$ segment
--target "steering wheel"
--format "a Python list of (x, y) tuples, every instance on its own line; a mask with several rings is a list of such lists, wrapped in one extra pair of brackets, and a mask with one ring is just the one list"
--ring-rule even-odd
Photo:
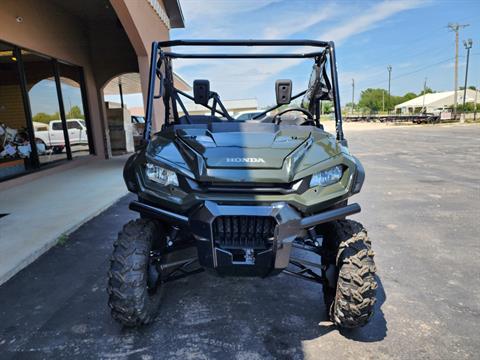
[(278, 125), (282, 122), (281, 116), (289, 112), (297, 111), (301, 112), (305, 115), (307, 116), (307, 120), (303, 123), (299, 125), (314, 125), (313, 114), (312, 116), (311, 112), (303, 108), (299, 107), (292, 107), (294, 108), (289, 108), (280, 112), (273, 117), (272, 122)]

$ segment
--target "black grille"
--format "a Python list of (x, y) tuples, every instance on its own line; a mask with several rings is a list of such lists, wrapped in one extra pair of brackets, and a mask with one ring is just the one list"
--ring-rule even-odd
[(260, 249), (266, 249), (271, 247), (274, 235), (274, 231), (276, 223), (272, 217), (256, 216), (220, 216), (215, 219), (213, 223), (213, 237), (216, 245), (226, 249), (241, 249), (245, 248)]

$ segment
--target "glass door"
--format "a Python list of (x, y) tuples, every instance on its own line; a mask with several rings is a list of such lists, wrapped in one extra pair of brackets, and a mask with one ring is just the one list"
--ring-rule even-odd
[(26, 50), (21, 50), (15, 46), (0, 42), (0, 181), (8, 179), (36, 169), (43, 165), (94, 153), (89, 125), (88, 108), (82, 68), (60, 62), (55, 59)]
[(65, 111), (69, 140), (71, 148), (72, 157), (77, 157), (91, 154), (90, 153), (88, 126), (84, 108), (84, 100), (82, 94), (82, 79), (81, 68), (59, 62), (58, 69), (60, 79), (63, 104)]
[(32, 154), (32, 146), (24, 105), (24, 101), (20, 84), (20, 80), (17, 53), (12, 46), (0, 42), (0, 181), (19, 175), (28, 171), (35, 167), (35, 160)]
[(24, 67), (28, 95), (30, 103), (35, 142), (37, 143), (38, 155), (40, 165), (42, 165), (60, 160), (67, 159), (68, 149), (68, 132), (63, 123), (61, 114), (57, 89), (54, 72), (54, 64), (51, 58), (45, 57), (26, 51), (22, 51), (22, 60)]

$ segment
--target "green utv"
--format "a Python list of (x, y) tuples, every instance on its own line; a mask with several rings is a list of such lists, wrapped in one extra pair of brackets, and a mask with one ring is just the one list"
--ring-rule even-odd
[[(152, 49), (144, 137), (141, 148), (125, 163), (124, 174), (126, 185), (139, 199), (130, 203), (130, 209), (140, 213), (140, 218), (125, 225), (116, 242), (111, 260), (108, 285), (109, 303), (113, 317), (126, 326), (137, 326), (153, 321), (160, 302), (160, 289), (164, 283), (208, 269), (222, 275), (268, 276), (283, 273), (322, 284), (325, 307), (332, 322), (341, 327), (351, 328), (365, 325), (372, 316), (377, 286), (373, 253), (365, 228), (358, 222), (346, 220), (347, 216), (360, 212), (358, 203), (348, 204), (348, 198), (360, 191), (364, 180), (364, 170), (360, 163), (349, 151), (343, 134), (334, 46), (333, 42), (302, 40), (177, 40), (152, 43)], [(206, 80), (193, 81), (193, 96), (173, 87), (172, 58), (215, 59), (270, 59), (309, 58), (313, 60), (313, 70), (306, 90), (292, 96), (292, 81), (279, 79), (275, 85), (277, 105), (245, 121), (234, 120)], [(193, 46), (250, 48), (244, 53), (177, 53), (170, 50), (177, 46)], [(325, 132), (319, 118), (322, 101), (333, 101), (335, 113), (336, 135)], [(163, 99), (165, 118), (161, 131), (151, 137), (152, 116), (154, 99)], [(277, 53), (251, 52), (252, 47), (284, 48), (301, 45), (302, 53)], [(190, 115), (180, 96), (204, 106), (209, 115)], [(288, 107), (291, 101), (303, 97), (301, 107)], [(274, 116), (267, 115), (282, 107)], [(179, 116), (179, 107), (185, 115)]]

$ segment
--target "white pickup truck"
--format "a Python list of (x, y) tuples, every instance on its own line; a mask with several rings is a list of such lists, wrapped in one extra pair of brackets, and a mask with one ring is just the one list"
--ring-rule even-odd
[[(65, 142), (63, 129), (61, 120), (53, 120), (46, 124), (38, 122), (33, 122), (36, 142), (39, 143), (43, 143), (47, 149), (52, 148), (54, 152), (61, 152), (65, 146)], [(88, 141), (87, 130), (85, 120), (81, 119), (67, 119), (67, 126), (69, 141), (71, 146), (78, 145), (88, 145)]]

